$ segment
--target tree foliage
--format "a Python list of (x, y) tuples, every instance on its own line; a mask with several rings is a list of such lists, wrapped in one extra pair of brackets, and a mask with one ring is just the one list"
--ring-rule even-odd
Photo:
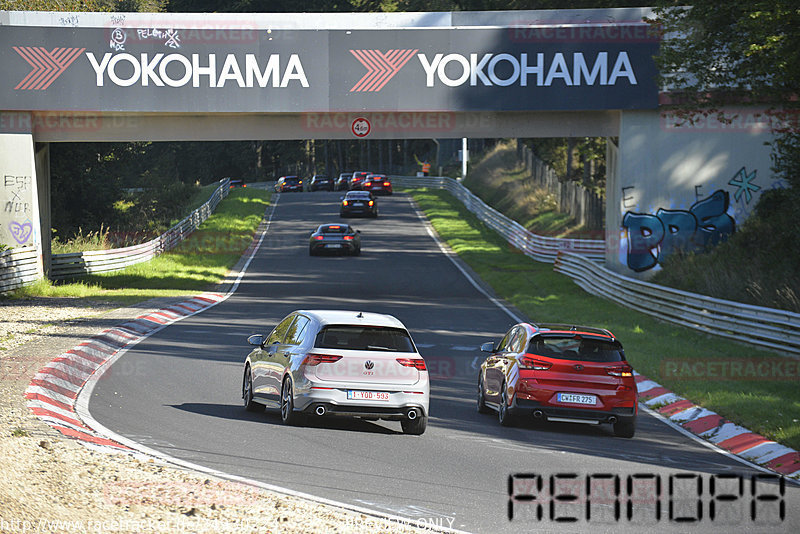
[(657, 60), (661, 84), (673, 95), (673, 110), (690, 119), (696, 113), (715, 113), (725, 106), (755, 105), (764, 107), (767, 114), (773, 117), (776, 126), (775, 169), (796, 190), (800, 190), (800, 139), (797, 134), (797, 119), (800, 108), (797, 91), (800, 86), (800, 4), (795, 0), (733, 0), (725, 2), (710, 0), (694, 0), (690, 8), (672, 2), (662, 2), (652, 23), (658, 24), (665, 37)]

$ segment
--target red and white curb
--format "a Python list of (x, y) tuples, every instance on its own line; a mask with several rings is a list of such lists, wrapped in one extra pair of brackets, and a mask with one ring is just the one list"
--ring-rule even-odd
[(644, 405), (661, 415), (664, 419), (719, 448), (745, 460), (791, 479), (800, 481), (800, 452), (779, 444), (734, 423), (711, 411), (694, 404), (689, 400), (675, 394), (659, 384), (637, 373), (635, 378), (640, 400)]
[(76, 404), (79, 393), (90, 378), (105, 364), (119, 353), (172, 323), (200, 312), (224, 300), (228, 296), (220, 293), (205, 293), (187, 300), (141, 316), (100, 333), (61, 354), (45, 366), (34, 376), (25, 392), (28, 407), (33, 414), (67, 437), (78, 440), (91, 448), (99, 448), (109, 452), (134, 452), (130, 448), (106, 437), (87, 426), (76, 413)]

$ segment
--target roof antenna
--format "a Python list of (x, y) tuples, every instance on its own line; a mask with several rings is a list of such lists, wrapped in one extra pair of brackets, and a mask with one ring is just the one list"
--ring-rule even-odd
[(358, 318), (362, 318), (364, 317), (362, 312), (359, 312), (356, 317)]

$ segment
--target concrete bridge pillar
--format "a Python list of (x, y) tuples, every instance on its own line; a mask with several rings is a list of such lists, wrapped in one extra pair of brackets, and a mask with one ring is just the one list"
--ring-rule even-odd
[[(40, 204), (40, 197), (49, 198), (49, 168), (46, 145), (41, 150), (38, 159), (35, 147), (31, 112), (0, 112), (0, 244), (12, 249), (27, 247), (36, 247), (38, 254), (38, 275), (44, 277), (44, 261), (42, 250), (43, 224), (49, 236), (49, 220), (43, 222), (40, 216), (42, 212), (49, 213), (49, 205), (45, 211)], [(37, 160), (41, 160), (42, 165), (37, 165)]]

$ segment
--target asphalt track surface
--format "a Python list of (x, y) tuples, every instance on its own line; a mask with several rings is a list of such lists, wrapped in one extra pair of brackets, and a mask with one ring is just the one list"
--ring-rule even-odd
[[(513, 428), (500, 427), (494, 415), (479, 415), (474, 407), (480, 343), (498, 339), (515, 321), (473, 286), (437, 246), (404, 194), (379, 199), (380, 218), (346, 220), (362, 231), (363, 251), (361, 257), (309, 257), (308, 236), (319, 223), (338, 222), (338, 193), (317, 192), (281, 194), (268, 234), (234, 295), (218, 305), (164, 329), (133, 347), (96, 384), (88, 408), (98, 422), (119, 434), (168, 455), (235, 475), (404, 518), (414, 522), (484, 533), (544, 531), (655, 532), (800, 532), (800, 488), (787, 483), (782, 497), (775, 481), (757, 479), (754, 496), (751, 476), (763, 473), (698, 443), (651, 416), (641, 412), (635, 439), (613, 438), (610, 428), (558, 423), (541, 426), (526, 421)], [(268, 333), (288, 312), (305, 308), (351, 309), (393, 314), (407, 326), (432, 370), (431, 417), (424, 436), (404, 436), (397, 422), (315, 418), (302, 427), (283, 427), (277, 413), (248, 414), (241, 405), (242, 364), (249, 349), (245, 339), (252, 333)], [(535, 495), (538, 500), (526, 503), (514, 499), (514, 520), (509, 520), (509, 476), (521, 474), (541, 475), (542, 488), (515, 478), (513, 495)], [(557, 493), (580, 495), (575, 501), (547, 499), (553, 483)], [(619, 493), (614, 487), (603, 475), (620, 478)], [(698, 516), (698, 503), (702, 503), (702, 521), (687, 521)], [(586, 500), (586, 481), (591, 481), (592, 495)], [(579, 517), (579, 522), (556, 521), (566, 517)], [(712, 492), (717, 496), (711, 520)], [(736, 477), (743, 476), (741, 495)], [(779, 519), (781, 502), (786, 515)]]

